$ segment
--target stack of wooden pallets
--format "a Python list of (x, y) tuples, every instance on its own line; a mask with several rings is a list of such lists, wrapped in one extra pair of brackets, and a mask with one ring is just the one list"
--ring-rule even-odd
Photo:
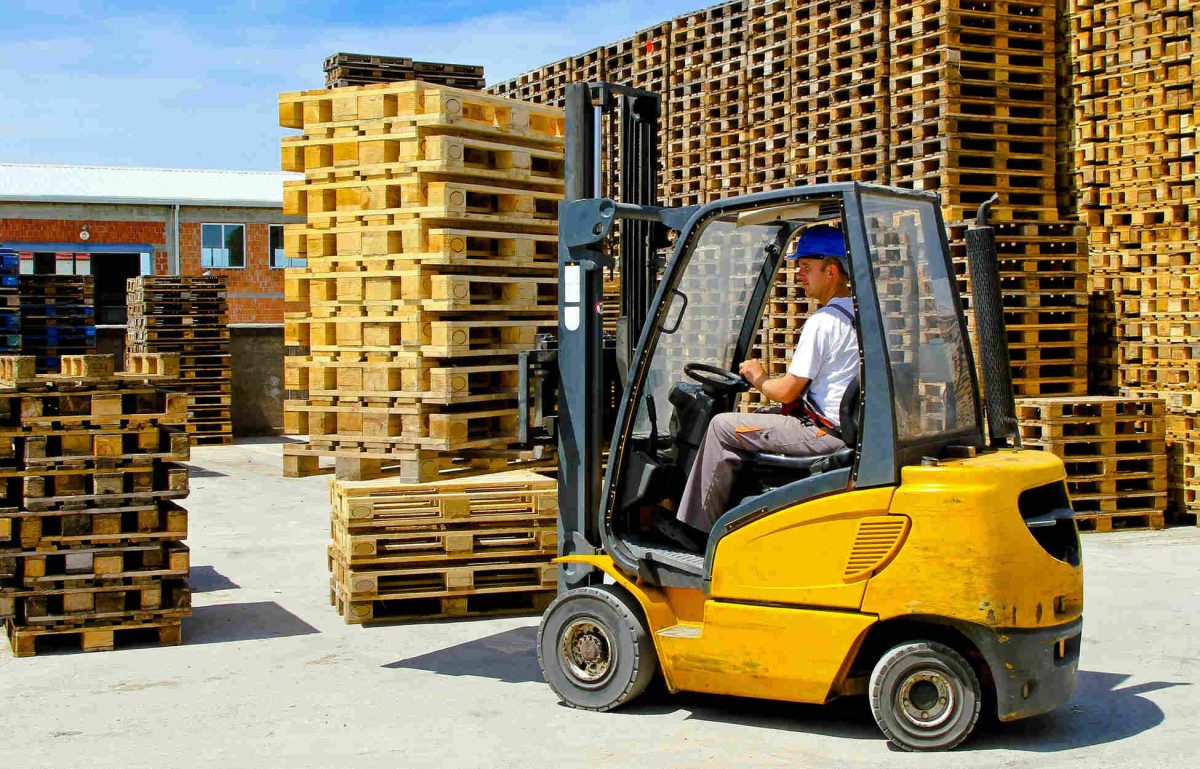
[(1098, 531), (1135, 527), (1163, 528), (1167, 498), (1167, 457), (1165, 441), (1164, 404), (1160, 399), (1094, 396), (1018, 400), (1017, 408), (1023, 445), (1040, 447), (1062, 458), (1067, 468), (1070, 498), (1081, 528)]
[(409, 482), (437, 480), (447, 473), (491, 472), (524, 455), (508, 449), (517, 437), (517, 353), (535, 346), (537, 334), (555, 330), (557, 307), (557, 207), (563, 184), (563, 119), (561, 111), (452, 88), (410, 82), (391, 85), (282, 94), (280, 98), (280, 125), (304, 131), (283, 141), (283, 169), (305, 173), (305, 179), (285, 184), (284, 213), (306, 217), (306, 225), (289, 225), (284, 236), (289, 255), (307, 258), (307, 268), (287, 270), (286, 301), (285, 431), (310, 437), (285, 449), (286, 474), (315, 473), (319, 456), (335, 456), (346, 477), (371, 477), (389, 468)]
[(208, 276), (142, 276), (127, 281), (128, 324), (126, 345), (129, 351), (139, 353), (174, 353), (180, 356), (180, 386), (188, 393), (189, 405), (187, 429), (193, 445), (232, 444), (231, 398), (232, 394), (232, 371), (225, 277)]
[(527, 471), (510, 472), (424, 484), (406, 484), (387, 479), (356, 482), (333, 479), (331, 485), (330, 601), (348, 623), (413, 619), (417, 620), (543, 611), (556, 592), (556, 568), (549, 562), (557, 553), (557, 496), (555, 480)]
[(1193, 0), (1078, 0), (1068, 13), (1074, 104), (1074, 201), (1087, 224), (1093, 311), (1091, 321), (1096, 390), (1162, 398), (1166, 401), (1171, 496), (1175, 512), (1195, 517), (1200, 510), (1200, 349), (1200, 257), (1196, 256), (1200, 230), (1195, 211), (1200, 200), (1195, 166), (1196, 126), (1195, 36), (1200, 29)]
[(94, 279), (88, 275), (20, 275), (20, 323), (23, 354), (36, 356), (38, 371), (43, 372), (58, 370), (63, 355), (85, 355), (95, 352), (96, 340), (94, 297)]
[[(979, 204), (995, 192), (1001, 197), (994, 211), (1016, 392), (1025, 397), (1078, 396), (1088, 393), (1157, 397), (1167, 401), (1172, 497), (1180, 510), (1200, 511), (1200, 330), (1196, 250), (1200, 229), (1192, 212), (1200, 197), (1194, 160), (1196, 115), (1194, 47), (1197, 24), (1195, 0), (1079, 0), (1066, 6), (1053, 0), (796, 0), (736, 0), (679, 17), (631, 37), (495, 86), (496, 91), (543, 103), (560, 99), (565, 83), (593, 79), (652, 88), (664, 96), (662, 201), (669, 205), (694, 204), (733, 194), (827, 180), (876, 181), (939, 192), (961, 286), (970, 296), (963, 235)], [(776, 329), (799, 329), (805, 307), (774, 304), (766, 312), (758, 350), (779, 374), (785, 345), (766, 341)], [(743, 138), (740, 151), (729, 145), (736, 127)], [(615, 297), (619, 275), (605, 291)]]
[(797, 116), (792, 105), (792, 87), (795, 80), (789, 55), (792, 50), (789, 3), (784, 0), (767, 0), (766, 2), (749, 4), (749, 32), (747, 40), (747, 104), (745, 160), (746, 164), (745, 187), (750, 192), (788, 187), (795, 183), (791, 167), (791, 132)]
[(940, 193), (962, 287), (970, 301), (963, 235), (979, 204), (996, 192), (1001, 198), (991, 212), (995, 221), (1015, 392), (1024, 396), (1077, 395), (1086, 393), (1088, 301), (1080, 236), (1076, 223), (1059, 218), (1056, 191), (1056, 73), (1055, 50), (1056, 8), (1053, 0), (957, 0), (948, 4), (929, 0), (897, 0), (890, 5), (891, 183)]
[(793, 183), (817, 183), (850, 181), (886, 184), (889, 178), (889, 73), (887, 4), (880, 0), (860, 0), (838, 3), (827, 0), (810, 0), (798, 4), (792, 23), (793, 54), (792, 59)]
[(19, 255), (12, 249), (0, 248), (0, 354), (17, 354), (21, 348), (20, 322)]
[(324, 64), (327, 88), (343, 87), (416, 80), (465, 89), (480, 90), (484, 87), (484, 70), (483, 66), (414, 61), (407, 57), (383, 56), (343, 53), (337, 53), (326, 58)]
[(175, 502), (188, 494), (187, 468), (173, 463), (189, 458), (189, 443), (183, 429), (187, 414), (186, 395), (158, 389), (178, 378), (178, 360), (171, 356), (131, 354), (126, 373), (114, 374), (111, 356), (63, 356), (60, 374), (36, 374), (34, 357), (0, 356), (0, 475), (4, 480), (0, 511), (0, 609), (15, 656), (30, 656), (51, 637), (71, 636), (87, 651), (112, 649), (115, 641), (143, 630), (155, 633), (160, 644), (179, 644), (181, 618), (189, 614), (187, 512)]

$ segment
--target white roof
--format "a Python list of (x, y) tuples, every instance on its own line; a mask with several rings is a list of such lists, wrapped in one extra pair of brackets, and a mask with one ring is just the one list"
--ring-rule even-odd
[(208, 170), (0, 163), (0, 201), (69, 203), (168, 204), (282, 208), (282, 185), (285, 180), (304, 178), (301, 174), (283, 172)]

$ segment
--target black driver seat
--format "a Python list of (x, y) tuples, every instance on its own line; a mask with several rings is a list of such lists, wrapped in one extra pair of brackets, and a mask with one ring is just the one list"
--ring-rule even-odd
[(859, 379), (856, 375), (846, 389), (839, 407), (840, 431), (844, 446), (829, 454), (806, 456), (790, 456), (781, 454), (761, 453), (745, 462), (771, 476), (787, 474), (789, 481), (853, 465), (860, 425), (861, 393)]

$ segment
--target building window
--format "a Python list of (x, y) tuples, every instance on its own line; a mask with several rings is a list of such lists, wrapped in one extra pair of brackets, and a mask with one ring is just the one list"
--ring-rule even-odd
[(285, 252), (284, 243), (284, 225), (269, 225), (269, 242), (270, 268), (302, 268), (307, 266), (307, 259), (300, 257), (288, 257)]
[(245, 232), (243, 224), (202, 224), (202, 239), (201, 266), (205, 268), (245, 268)]

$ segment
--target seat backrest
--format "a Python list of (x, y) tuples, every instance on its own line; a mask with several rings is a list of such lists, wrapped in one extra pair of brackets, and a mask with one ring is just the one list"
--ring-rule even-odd
[(848, 385), (843, 395), (839, 408), (840, 430), (844, 444), (852, 448), (856, 446), (860, 425), (861, 403), (861, 391), (859, 378), (857, 374)]

